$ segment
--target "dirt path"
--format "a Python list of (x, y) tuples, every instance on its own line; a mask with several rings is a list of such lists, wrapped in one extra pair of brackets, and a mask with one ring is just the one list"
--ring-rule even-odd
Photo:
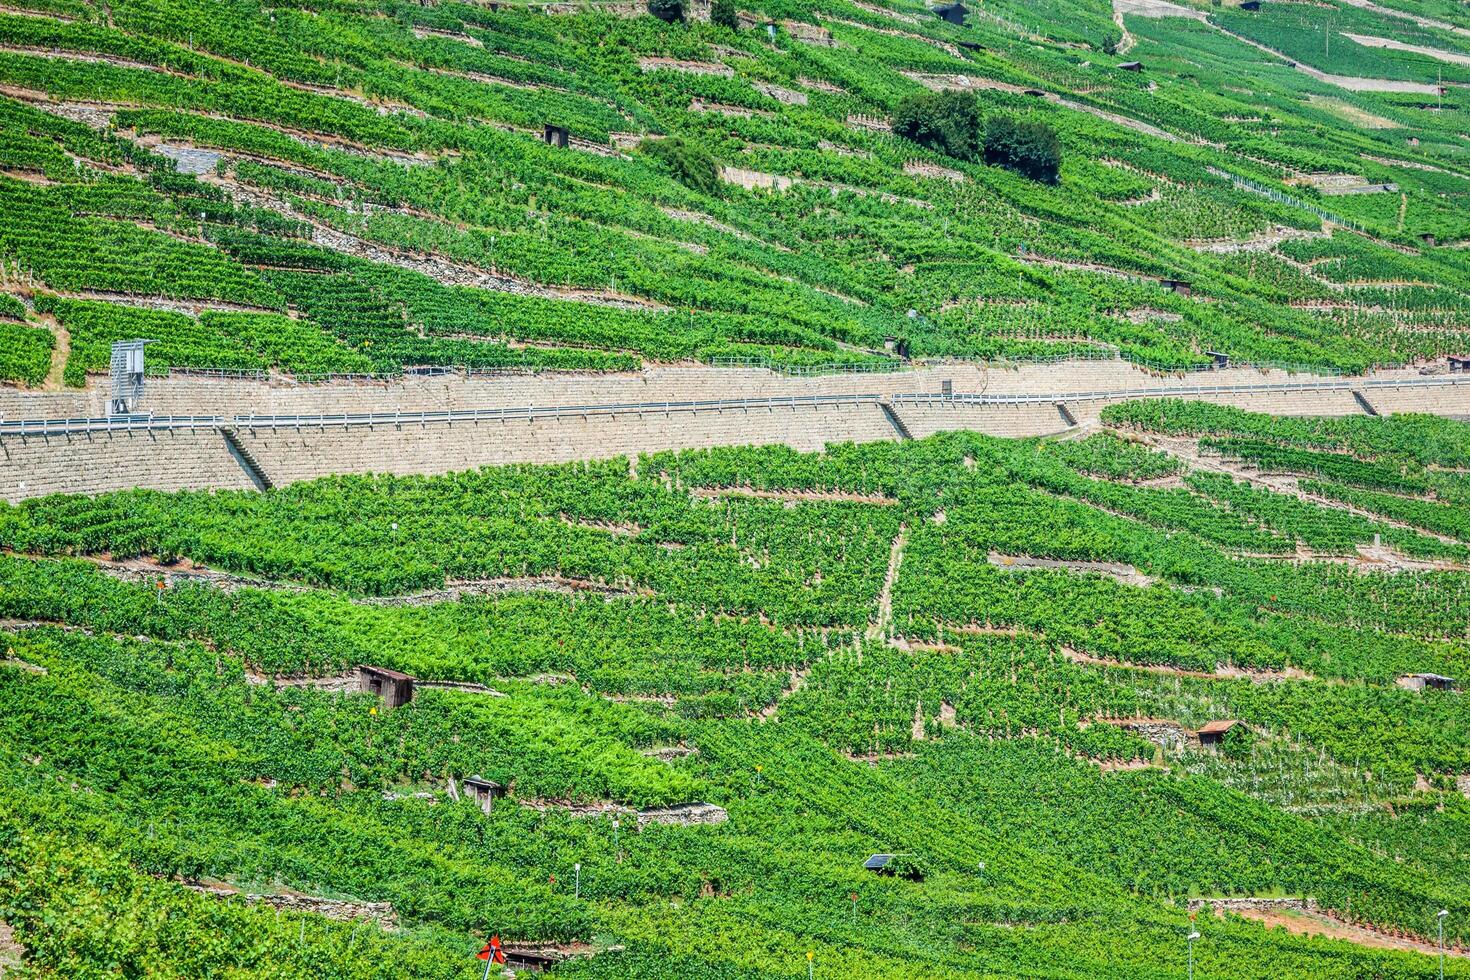
[(1413, 53), (1454, 64), (1463, 65), (1470, 65), (1470, 55), (1462, 54), (1429, 47), (1406, 43), (1392, 39), (1342, 32), (1342, 36), (1346, 37), (1363, 46), (1373, 48), (1383, 48)]
[(786, 689), (773, 701), (761, 709), (759, 716), (763, 721), (776, 720), (781, 702), (797, 693), (803, 687), (810, 675), (812, 668), (812, 664), (802, 668), (793, 670), (790, 675), (790, 681)]
[(1416, 532), (1449, 544), (1459, 544), (1458, 539), (1430, 531), (1337, 501), (1301, 490), (1296, 476), (1271, 476), (1226, 463), (1223, 459), (1202, 455), (1198, 449), (1198, 438), (1166, 436), (1155, 433), (1140, 433), (1145, 443), (1182, 460), (1192, 469), (1225, 474), (1238, 480), (1276, 492), (1293, 496), (1302, 501), (1319, 506), (1348, 512), (1383, 525)]
[(1419, 26), (1443, 30), (1470, 38), (1470, 29), (1456, 26), (1447, 22), (1424, 17), (1408, 12), (1381, 6), (1371, 0), (1343, 0), (1347, 5), (1374, 12), (1382, 16), (1398, 18), (1410, 21)]
[(1286, 62), (1297, 70), (1319, 81), (1351, 91), (1372, 92), (1415, 93), (1438, 95), (1439, 89), (1435, 84), (1387, 79), (1334, 75), (1300, 62), (1264, 44), (1226, 29), (1217, 24), (1210, 22), (1222, 34)]
[(1064, 658), (1075, 663), (1086, 665), (1156, 674), (1205, 679), (1248, 679), (1261, 682), (1287, 680), (1305, 680), (1314, 679), (1311, 675), (1296, 668), (1288, 668), (1283, 671), (1256, 670), (1221, 664), (1213, 672), (1195, 671), (1168, 665), (1133, 663), (1091, 656), (1067, 646), (1060, 646), (1059, 651)]
[(36, 319), (50, 331), (55, 339), (48, 373), (42, 386), (43, 390), (56, 391), (63, 387), (64, 372), (71, 348), (71, 340), (69, 332), (54, 316), (47, 314), (36, 314)]
[[(1285, 909), (1258, 909), (1239, 908), (1229, 910), (1245, 918), (1261, 922), (1268, 927), (1280, 926), (1297, 935), (1319, 936), (1349, 941), (1366, 947), (1424, 953), (1437, 956), (1439, 951), (1435, 944), (1411, 938), (1391, 935), (1361, 926), (1343, 922), (1319, 913)], [(1446, 956), (1470, 957), (1470, 951), (1446, 948)], [(1217, 916), (1223, 916), (1225, 909), (1216, 910)]]
[(0, 920), (0, 977), (4, 976), (8, 970), (21, 966), (24, 950), (13, 938), (13, 931), (7, 922)]
[(879, 606), (877, 620), (869, 626), (866, 634), (869, 639), (880, 639), (888, 633), (892, 624), (892, 591), (901, 565), (908, 532), (907, 524), (902, 524), (892, 544), (889, 563), (878, 602)]

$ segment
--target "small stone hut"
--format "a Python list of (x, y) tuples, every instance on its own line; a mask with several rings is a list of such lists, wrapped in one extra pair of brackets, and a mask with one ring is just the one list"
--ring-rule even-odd
[(1453, 690), (1455, 686), (1455, 678), (1432, 673), (1416, 673), (1399, 676), (1396, 680), (1397, 685), (1410, 690), (1421, 691), (1427, 688), (1439, 690)]

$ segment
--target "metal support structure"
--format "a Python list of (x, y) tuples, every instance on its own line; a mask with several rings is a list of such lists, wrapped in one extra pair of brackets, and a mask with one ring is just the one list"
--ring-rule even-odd
[(110, 362), (110, 391), (109, 414), (115, 416), (131, 415), (136, 411), (144, 393), (144, 346), (156, 342), (148, 339), (135, 339), (112, 343)]

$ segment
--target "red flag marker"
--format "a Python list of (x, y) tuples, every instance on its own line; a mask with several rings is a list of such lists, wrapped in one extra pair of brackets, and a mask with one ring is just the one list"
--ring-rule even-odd
[(477, 959), (491, 961), (501, 965), (506, 962), (499, 936), (492, 936), (477, 955)]

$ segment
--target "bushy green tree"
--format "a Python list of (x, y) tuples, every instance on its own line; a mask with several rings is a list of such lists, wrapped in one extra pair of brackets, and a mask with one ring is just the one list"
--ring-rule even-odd
[(661, 140), (644, 139), (639, 145), (639, 151), (656, 162), (674, 178), (692, 189), (706, 194), (717, 195), (721, 189), (719, 164), (709, 152), (696, 144), (677, 137), (671, 137)]
[(894, 133), (927, 147), (964, 160), (978, 160), (984, 148), (984, 126), (978, 99), (973, 92), (938, 92), (905, 97), (898, 105), (891, 120)]
[(737, 8), (734, 0), (713, 0), (711, 11), (711, 23), (735, 30), (739, 29), (739, 22)]
[(648, 0), (648, 10), (651, 15), (663, 21), (671, 23), (684, 20), (684, 5), (683, 0)]
[(1061, 145), (1056, 133), (1050, 126), (1043, 123), (1004, 116), (990, 118), (985, 130), (984, 145), (984, 162), (1005, 167), (1031, 179), (1049, 183), (1057, 183), (1062, 159)]

